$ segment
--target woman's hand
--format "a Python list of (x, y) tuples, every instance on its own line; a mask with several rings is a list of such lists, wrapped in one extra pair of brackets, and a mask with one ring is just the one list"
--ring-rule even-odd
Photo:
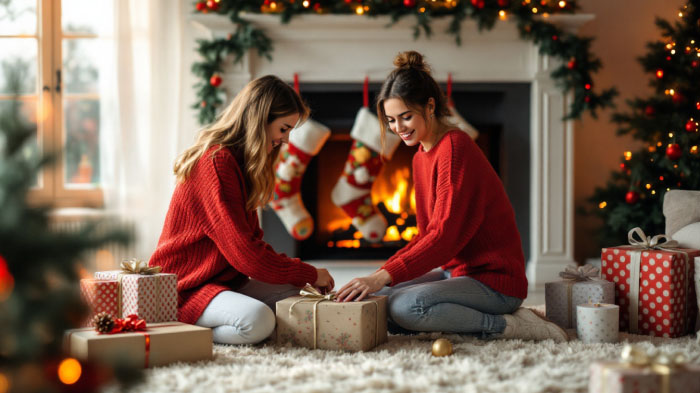
[(354, 300), (359, 301), (371, 294), (378, 291), (391, 282), (391, 276), (386, 270), (381, 269), (366, 277), (354, 278), (339, 290), (336, 296), (336, 300), (340, 302), (350, 301)]
[(313, 286), (321, 290), (324, 294), (329, 292), (333, 289), (334, 285), (334, 281), (327, 269), (317, 268), (317, 279)]

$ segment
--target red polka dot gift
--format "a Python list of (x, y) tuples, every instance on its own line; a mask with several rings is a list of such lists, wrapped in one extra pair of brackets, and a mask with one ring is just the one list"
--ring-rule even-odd
[(648, 238), (640, 228), (633, 228), (628, 234), (629, 245), (602, 249), (602, 265), (601, 272), (602, 278), (615, 283), (615, 301), (620, 307), (620, 329), (629, 333), (665, 337), (677, 337), (692, 333), (698, 308), (695, 299), (695, 290), (693, 281), (694, 271), (693, 258), (700, 255), (700, 250), (678, 248), (678, 243), (661, 234)]

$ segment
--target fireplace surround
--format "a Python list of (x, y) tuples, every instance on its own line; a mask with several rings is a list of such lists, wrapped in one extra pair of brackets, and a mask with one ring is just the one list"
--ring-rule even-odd
[[(260, 57), (254, 52), (248, 53), (240, 63), (229, 62), (223, 74), (224, 88), (231, 97), (251, 79), (267, 74), (274, 74), (290, 82), (296, 72), (302, 83), (302, 94), (312, 84), (329, 84), (340, 83), (360, 85), (366, 75), (375, 83), (380, 83), (392, 68), (391, 62), (396, 53), (406, 50), (416, 50), (424, 54), (433, 68), (433, 76), (443, 84), (450, 72), (456, 86), (494, 86), (509, 84), (527, 86), (530, 101), (521, 103), (527, 110), (528, 142), (519, 148), (528, 150), (527, 165), (528, 176), (521, 178), (509, 175), (510, 167), (505, 167), (502, 176), (508, 189), (508, 178), (527, 183), (525, 208), (517, 201), (516, 212), (526, 211), (528, 219), (525, 228), (520, 227), (527, 255), (527, 274), (532, 289), (542, 286), (547, 281), (555, 280), (566, 265), (573, 262), (573, 122), (564, 120), (571, 97), (556, 86), (548, 74), (558, 63), (553, 59), (541, 54), (532, 42), (520, 39), (513, 21), (498, 22), (490, 31), (479, 32), (476, 22), (467, 21), (462, 25), (461, 46), (457, 46), (452, 36), (445, 34), (449, 20), (436, 18), (432, 26), (434, 33), (430, 38), (412, 39), (413, 20), (406, 18), (387, 29), (390, 19), (385, 17), (369, 18), (352, 15), (304, 15), (293, 18), (289, 24), (281, 24), (278, 16), (251, 14), (243, 17), (265, 30), (274, 43), (273, 61)], [(218, 15), (193, 15), (190, 19), (194, 35), (223, 38), (234, 29), (227, 17)], [(550, 15), (548, 20), (573, 33), (593, 15)], [(479, 126), (476, 115), (460, 107), (468, 121)], [(504, 159), (516, 162), (515, 152), (503, 151)], [(509, 118), (511, 113), (505, 113), (504, 118)], [(263, 219), (263, 229), (268, 230)]]

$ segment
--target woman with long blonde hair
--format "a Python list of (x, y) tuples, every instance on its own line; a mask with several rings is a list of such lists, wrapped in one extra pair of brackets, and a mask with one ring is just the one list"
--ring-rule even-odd
[(297, 259), (276, 252), (263, 241), (256, 211), (270, 200), (274, 185), (273, 164), (282, 143), (286, 143), (293, 128), (307, 119), (310, 110), (292, 88), (275, 76), (265, 76), (249, 82), (239, 93), (214, 123), (200, 132), (195, 144), (181, 154), (173, 167), (177, 181), (158, 246), (148, 264), (161, 267), (164, 272), (177, 274), (178, 306), (178, 319), (183, 322), (212, 328), (215, 343), (244, 344), (260, 342), (271, 334), (275, 326), (275, 316), (272, 310), (276, 301), (295, 294), (307, 283), (330, 290), (335, 283), (326, 269), (318, 269)]

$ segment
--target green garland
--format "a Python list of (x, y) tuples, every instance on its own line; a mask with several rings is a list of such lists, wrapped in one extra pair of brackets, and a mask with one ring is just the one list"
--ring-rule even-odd
[(520, 38), (533, 40), (539, 47), (540, 53), (564, 60), (563, 64), (552, 71), (551, 76), (562, 90), (574, 92), (567, 119), (579, 118), (586, 109), (596, 118), (596, 109), (613, 106), (612, 100), (618, 91), (612, 88), (595, 93), (591, 75), (601, 67), (601, 61), (590, 52), (591, 38), (581, 37), (566, 32), (537, 15), (561, 13), (573, 13), (577, 8), (574, 3), (549, 0), (536, 1), (490, 0), (427, 0), (248, 0), (209, 0), (195, 2), (196, 12), (212, 12), (228, 15), (236, 30), (225, 39), (198, 40), (198, 52), (203, 60), (192, 65), (192, 72), (201, 79), (196, 85), (198, 101), (192, 107), (199, 110), (199, 123), (204, 124), (214, 121), (217, 108), (224, 103), (224, 95), (220, 87), (223, 59), (230, 54), (234, 54), (234, 63), (238, 63), (249, 49), (255, 49), (260, 56), (272, 59), (273, 44), (264, 31), (241, 18), (241, 13), (279, 13), (282, 23), (288, 23), (293, 16), (312, 13), (325, 14), (361, 14), (371, 17), (383, 15), (391, 17), (392, 24), (409, 15), (415, 15), (414, 38), (418, 38), (422, 33), (429, 37), (432, 33), (431, 22), (434, 17), (452, 17), (447, 33), (455, 37), (456, 44), (460, 45), (461, 24), (469, 17), (477, 22), (480, 30), (490, 30), (499, 19), (499, 12), (503, 11), (512, 18), (516, 18)]

